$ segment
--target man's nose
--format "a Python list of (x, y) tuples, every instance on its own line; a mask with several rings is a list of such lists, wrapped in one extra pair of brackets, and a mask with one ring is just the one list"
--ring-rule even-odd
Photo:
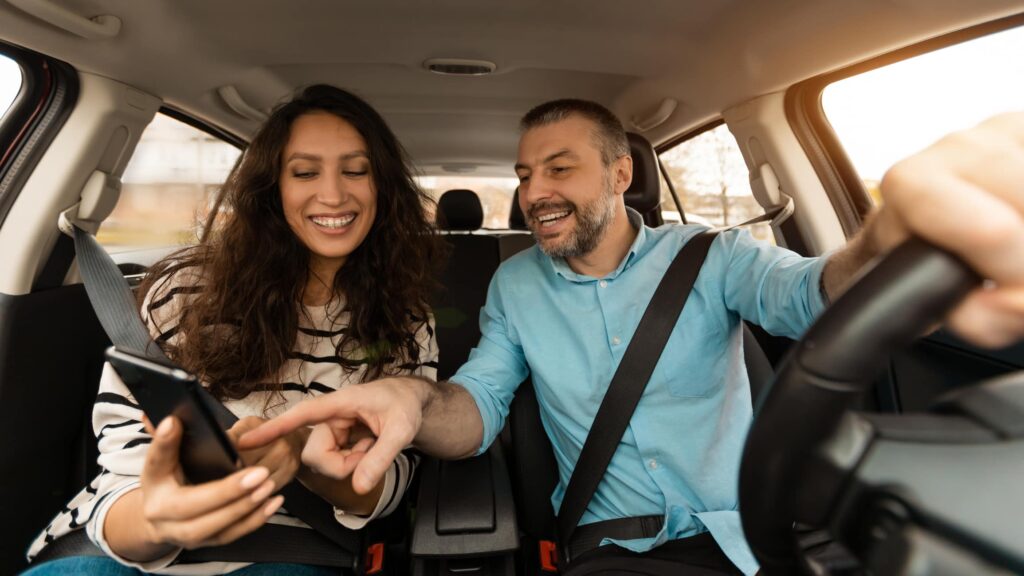
[(547, 183), (539, 176), (532, 176), (526, 181), (520, 183), (519, 190), (519, 196), (520, 206), (524, 214), (528, 216), (530, 207), (536, 203), (550, 198), (552, 193)]

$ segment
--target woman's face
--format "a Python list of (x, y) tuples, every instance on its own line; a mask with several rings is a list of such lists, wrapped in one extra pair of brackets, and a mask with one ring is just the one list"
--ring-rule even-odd
[(292, 124), (289, 137), (282, 153), (281, 172), (279, 179), (283, 210), (290, 228), (311, 253), (311, 266), (316, 271), (332, 275), (325, 280), (330, 282), (334, 274), (366, 238), (374, 222), (376, 211), (376, 191), (371, 173), (367, 147), (363, 138), (353, 126), (341, 118), (326, 112), (311, 112), (298, 117)]

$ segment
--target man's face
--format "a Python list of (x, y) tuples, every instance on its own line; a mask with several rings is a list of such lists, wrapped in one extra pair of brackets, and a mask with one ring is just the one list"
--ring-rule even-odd
[(583, 256), (595, 248), (614, 217), (616, 193), (621, 194), (628, 185), (628, 179), (623, 187), (616, 169), (619, 161), (608, 167), (604, 166), (592, 121), (576, 116), (570, 116), (566, 120), (530, 129), (520, 139), (516, 169), (519, 180), (519, 202), (527, 223), (542, 250), (550, 256), (568, 258)]

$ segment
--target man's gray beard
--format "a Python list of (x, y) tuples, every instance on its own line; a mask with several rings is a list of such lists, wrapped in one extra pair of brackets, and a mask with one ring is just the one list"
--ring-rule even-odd
[(581, 206), (573, 205), (573, 211), (577, 224), (565, 241), (553, 246), (547, 246), (538, 237), (538, 244), (542, 251), (550, 257), (571, 258), (580, 257), (594, 250), (614, 218), (615, 211), (613, 201), (614, 193), (611, 181), (606, 181), (606, 187), (605, 194), (589, 204)]

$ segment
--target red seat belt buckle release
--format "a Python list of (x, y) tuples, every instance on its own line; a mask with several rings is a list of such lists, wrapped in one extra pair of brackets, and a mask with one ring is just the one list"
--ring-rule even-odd
[(365, 563), (365, 574), (368, 575), (376, 574), (382, 572), (384, 559), (384, 543), (374, 543), (367, 548)]
[(557, 560), (557, 547), (553, 541), (545, 540), (539, 541), (539, 554), (541, 570), (545, 572), (558, 573)]

